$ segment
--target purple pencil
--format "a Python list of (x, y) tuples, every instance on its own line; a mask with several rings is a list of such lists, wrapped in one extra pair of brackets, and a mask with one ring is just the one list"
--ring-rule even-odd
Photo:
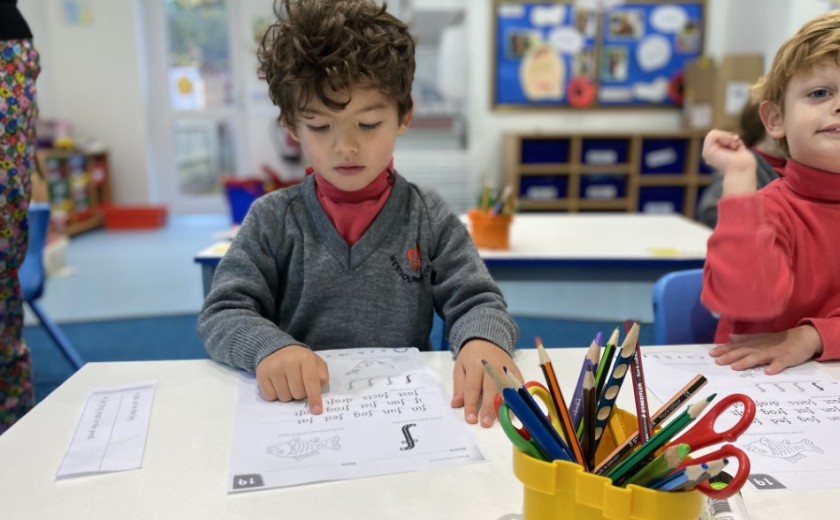
[(573, 395), (569, 409), (571, 421), (575, 429), (579, 435), (580, 429), (580, 425), (583, 414), (582, 406), (583, 402), (583, 383), (584, 375), (587, 370), (591, 370), (598, 365), (600, 354), (600, 345), (601, 333), (599, 332), (589, 347), (587, 351)]

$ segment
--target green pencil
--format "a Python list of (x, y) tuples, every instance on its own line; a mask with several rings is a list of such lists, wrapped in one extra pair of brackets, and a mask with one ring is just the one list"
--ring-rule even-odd
[(615, 483), (629, 474), (650, 455), (654, 453), (657, 449), (666, 444), (687, 425), (702, 413), (706, 407), (714, 398), (717, 394), (713, 394), (706, 399), (688, 406), (686, 410), (676, 417), (623, 461), (605, 475)]
[(625, 485), (634, 484), (641, 486), (645, 486), (654, 481), (666, 476), (677, 468), (686, 457), (691, 450), (689, 444), (684, 444), (672, 445), (667, 447), (664, 452), (655, 458), (641, 469), (626, 480)]
[(604, 349), (603, 353), (600, 358), (595, 375), (596, 383), (596, 397), (599, 399), (607, 379), (619, 338), (619, 327), (616, 327), (606, 343)]

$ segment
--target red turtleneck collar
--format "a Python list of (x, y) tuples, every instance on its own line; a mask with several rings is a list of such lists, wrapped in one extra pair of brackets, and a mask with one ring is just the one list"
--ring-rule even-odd
[(351, 247), (361, 238), (381, 209), (388, 198), (393, 184), (393, 172), (392, 163), (369, 184), (360, 190), (350, 192), (342, 190), (329, 183), (322, 175), (307, 167), (307, 173), (314, 173), (316, 192), (318, 200), (338, 232)]
[(792, 190), (802, 196), (816, 200), (833, 203), (840, 202), (840, 173), (834, 173), (809, 167), (788, 158), (783, 176)]
[(753, 150), (764, 158), (768, 163), (779, 175), (783, 175), (785, 167), (787, 161), (787, 157), (772, 155), (754, 147)]

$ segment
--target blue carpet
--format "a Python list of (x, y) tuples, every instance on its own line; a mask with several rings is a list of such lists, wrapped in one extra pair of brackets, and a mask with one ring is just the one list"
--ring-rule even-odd
[[(96, 321), (58, 324), (85, 361), (124, 361), (207, 358), (207, 354), (196, 332), (197, 317), (195, 314), (149, 318)], [(72, 367), (40, 325), (24, 326), (24, 336), (32, 352), (33, 364), (33, 374), (37, 400), (43, 399), (73, 373)]]
[[(206, 358), (207, 354), (196, 332), (197, 315), (192, 314), (150, 318), (64, 323), (59, 326), (86, 361), (126, 361)], [(514, 316), (520, 328), (520, 339), (516, 348), (533, 348), (535, 338), (539, 336), (547, 347), (587, 347), (597, 332), (603, 332), (605, 339), (619, 323), (594, 321), (580, 321)], [(32, 351), (34, 379), (37, 399), (43, 399), (72, 374), (72, 367), (40, 326), (33, 325), (24, 327), (25, 338)], [(640, 334), (640, 344), (652, 344), (653, 327), (643, 324)]]

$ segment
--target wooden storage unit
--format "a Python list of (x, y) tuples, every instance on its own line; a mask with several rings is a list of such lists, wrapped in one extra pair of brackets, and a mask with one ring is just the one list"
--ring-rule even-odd
[(93, 153), (59, 149), (39, 149), (36, 153), (36, 159), (46, 185), (46, 190), (51, 209), (51, 224), (54, 229), (68, 235), (74, 235), (104, 225), (102, 208), (110, 203), (108, 152), (97, 152)]
[(711, 171), (702, 163), (701, 148), (705, 132), (678, 132), (642, 133), (509, 134), (503, 137), (504, 172), (505, 182), (512, 184), (521, 204), (521, 211), (569, 211), (677, 212), (693, 218), (700, 193), (711, 181)]

